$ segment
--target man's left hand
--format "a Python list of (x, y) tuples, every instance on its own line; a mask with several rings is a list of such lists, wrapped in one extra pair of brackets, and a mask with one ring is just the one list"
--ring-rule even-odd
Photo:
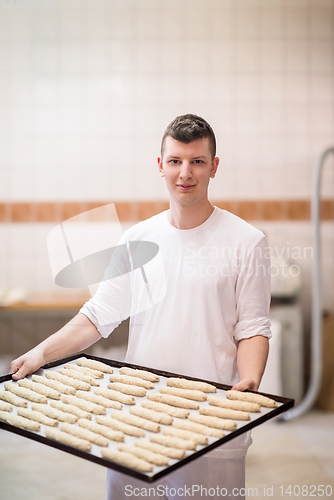
[(255, 381), (250, 378), (246, 378), (241, 380), (231, 388), (233, 390), (243, 391), (247, 389), (254, 391), (256, 391), (258, 388), (257, 383), (256, 385)]

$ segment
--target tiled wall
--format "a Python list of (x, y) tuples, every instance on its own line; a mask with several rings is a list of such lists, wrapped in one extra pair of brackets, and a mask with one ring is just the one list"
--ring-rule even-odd
[[(47, 231), (53, 226), (50, 222), (72, 213), (71, 203), (139, 201), (144, 203), (152, 201), (167, 202), (167, 191), (155, 165), (161, 136), (169, 121), (179, 114), (190, 112), (202, 115), (211, 123), (216, 132), (221, 163), (217, 177), (210, 187), (211, 200), (227, 200), (249, 220), (258, 220), (258, 208), (267, 202), (276, 215), (271, 219), (288, 220), (284, 206), (294, 206), (308, 212), (313, 164), (324, 148), (334, 144), (334, 93), (333, 76), (334, 0), (58, 0), (47, 2), (21, 2), (5, 0), (0, 4), (0, 181), (1, 255), (0, 286), (11, 286), (21, 281), (31, 288), (54, 289), (45, 252)], [(309, 222), (264, 222), (269, 234), (279, 238), (279, 244), (284, 246), (291, 236), (309, 242), (311, 232)], [(334, 302), (333, 223), (327, 222), (324, 234), (326, 249), (325, 301), (330, 308)], [(32, 216), (26, 205), (20, 205), (21, 222), (12, 226), (7, 203), (32, 203), (51, 203), (32, 217), (35, 223), (23, 224)], [(324, 170), (322, 191), (323, 198), (334, 199), (334, 160), (330, 158)], [(304, 266), (305, 281), (310, 284), (310, 267), (309, 263)], [(305, 301), (309, 303), (310, 291), (308, 286)], [(58, 211), (66, 203), (67, 211)], [(54, 8), (41, 10), (46, 4)]]

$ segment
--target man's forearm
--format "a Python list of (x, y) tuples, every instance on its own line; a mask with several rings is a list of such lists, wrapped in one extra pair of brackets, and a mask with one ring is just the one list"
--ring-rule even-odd
[(68, 355), (78, 352), (87, 348), (101, 338), (101, 336), (96, 328), (86, 316), (82, 314), (79, 314), (57, 332), (49, 337), (38, 346), (42, 350), (45, 363), (47, 363), (61, 358)]
[(239, 381), (233, 388), (237, 390), (244, 390), (246, 389), (257, 390), (260, 384), (265, 368), (269, 350), (269, 342), (266, 337), (258, 335), (247, 339), (243, 339), (239, 341), (237, 355), (237, 362), (239, 377)]
[(68, 323), (58, 331), (46, 339), (30, 351), (16, 359), (11, 364), (10, 370), (14, 379), (18, 379), (23, 378), (26, 374), (31, 373), (39, 368), (46, 363), (56, 360), (68, 355), (78, 352), (87, 348), (102, 337), (96, 328), (86, 316), (82, 314), (78, 314)]

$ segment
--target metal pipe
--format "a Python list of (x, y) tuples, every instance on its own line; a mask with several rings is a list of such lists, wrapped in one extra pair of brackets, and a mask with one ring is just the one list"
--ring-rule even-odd
[(304, 398), (300, 404), (282, 415), (282, 420), (289, 420), (301, 415), (311, 409), (317, 397), (320, 388), (322, 373), (322, 311), (321, 288), (321, 256), (320, 233), (320, 201), (321, 179), (322, 169), (326, 159), (330, 154), (334, 154), (334, 146), (325, 150), (315, 163), (313, 174), (312, 196), (311, 203), (311, 216), (312, 228), (313, 250), (312, 275), (312, 320), (311, 343), (311, 373), (309, 386)]

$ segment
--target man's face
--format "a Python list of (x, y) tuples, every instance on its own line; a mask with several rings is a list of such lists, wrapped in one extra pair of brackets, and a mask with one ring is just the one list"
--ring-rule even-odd
[(212, 158), (210, 151), (208, 138), (200, 139), (187, 144), (176, 140), (168, 135), (165, 140), (163, 151), (163, 157), (159, 157), (158, 160), (160, 175), (165, 178), (166, 184), (172, 199), (183, 206), (187, 206), (207, 201), (207, 190), (210, 179), (215, 177), (219, 161), (219, 157)]

